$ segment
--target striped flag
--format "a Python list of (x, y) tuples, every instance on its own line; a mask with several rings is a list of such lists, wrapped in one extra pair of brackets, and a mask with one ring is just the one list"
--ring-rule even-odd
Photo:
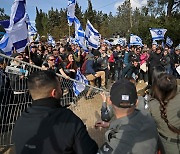
[(47, 40), (49, 44), (51, 44), (54, 48), (56, 44), (55, 41), (52, 36), (48, 34), (48, 40)]
[(27, 15), (27, 22), (26, 20), (28, 27), (28, 38), (29, 40), (27, 41), (32, 42), (36, 39), (34, 38), (37, 37), (38, 33), (37, 35), (37, 30), (31, 25), (30, 20), (28, 14)]
[(82, 74), (81, 73), (78, 69), (77, 71), (75, 80), (79, 82), (78, 83), (76, 82), (73, 83), (73, 90), (76, 96), (78, 96), (81, 92), (85, 90), (86, 85), (88, 85), (88, 81), (84, 75)]
[(167, 30), (168, 29), (154, 28), (150, 28), (150, 32), (152, 36), (152, 39), (155, 40), (164, 40), (164, 36)]
[(142, 41), (142, 40), (139, 36), (131, 34), (130, 39), (130, 45), (133, 46), (134, 45), (143, 46)]
[(10, 56), (12, 51), (12, 43), (10, 39), (9, 40), (9, 36), (6, 32), (3, 37), (0, 41), (0, 48), (5, 54)]
[(100, 34), (99, 33), (93, 26), (88, 19), (86, 26), (85, 34), (85, 38), (87, 41), (88, 47), (90, 47), (96, 49), (100, 46)]
[(166, 41), (166, 46), (167, 44), (170, 48), (173, 44), (173, 41), (171, 40), (172, 39), (167, 36)]
[[(27, 26), (27, 22), (26, 24), (27, 19), (26, 14), (26, 7), (25, 9), (26, 1), (24, 0), (15, 0), (13, 4), (11, 9), (11, 13), (10, 20), (2, 21), (0, 23), (4, 28), (9, 37), (8, 41), (8, 45), (15, 48), (17, 52), (22, 52), (25, 48), (27, 44), (28, 33)], [(6, 52), (5, 50), (4, 52)]]
[(82, 47), (86, 52), (87, 49), (85, 43), (85, 33), (82, 27), (80, 22), (76, 16), (75, 16), (74, 20), (75, 28), (75, 39), (79, 46)]
[(67, 14), (67, 17), (69, 26), (73, 26), (72, 25), (74, 21), (75, 15), (75, 8), (76, 0), (68, 0)]

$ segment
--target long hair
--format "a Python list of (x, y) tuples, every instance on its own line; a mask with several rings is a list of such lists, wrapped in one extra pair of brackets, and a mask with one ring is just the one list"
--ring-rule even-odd
[(166, 73), (165, 67), (164, 67), (160, 65), (158, 66), (157, 66), (153, 68), (152, 77), (152, 85), (156, 84), (157, 83), (153, 83), (156, 82), (159, 77), (162, 73)]
[[(77, 68), (76, 61), (75, 61), (73, 53), (69, 53), (67, 56), (65, 61), (66, 65), (66, 69), (72, 69), (77, 70)], [(71, 54), (72, 55), (74, 60), (72, 63), (68, 60), (68, 58)]]
[(161, 117), (166, 123), (169, 129), (175, 133), (180, 134), (180, 130), (171, 124), (170, 123), (167, 117), (167, 108), (169, 101), (175, 97), (177, 93), (177, 81), (175, 77), (171, 75), (165, 73), (161, 73), (158, 78), (155, 79), (154, 84), (152, 88), (153, 93), (153, 97), (159, 101), (160, 105), (160, 109)]

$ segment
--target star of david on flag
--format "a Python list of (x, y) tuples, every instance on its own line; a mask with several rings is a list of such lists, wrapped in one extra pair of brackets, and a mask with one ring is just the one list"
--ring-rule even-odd
[(134, 45), (143, 46), (142, 41), (142, 40), (139, 36), (131, 34), (130, 39), (130, 45), (133, 46)]
[(121, 44), (119, 45), (124, 46), (125, 42), (123, 41), (125, 40), (119, 39), (117, 43), (117, 44)]
[(155, 40), (164, 40), (164, 36), (167, 30), (168, 29), (156, 28), (150, 28), (150, 32), (152, 36), (152, 39)]

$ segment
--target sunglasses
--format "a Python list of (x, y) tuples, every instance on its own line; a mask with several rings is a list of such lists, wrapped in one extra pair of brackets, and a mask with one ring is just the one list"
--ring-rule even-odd
[(49, 61), (55, 61), (55, 59), (49, 59)]
[(19, 56), (16, 58), (20, 58), (20, 59), (24, 57)]

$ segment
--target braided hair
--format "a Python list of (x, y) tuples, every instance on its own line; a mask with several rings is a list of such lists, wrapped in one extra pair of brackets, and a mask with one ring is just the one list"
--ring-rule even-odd
[(157, 79), (156, 83), (153, 87), (153, 97), (155, 98), (159, 101), (160, 105), (160, 109), (161, 117), (165, 122), (170, 130), (175, 133), (180, 134), (180, 129), (179, 129), (172, 125), (168, 119), (167, 114), (167, 108), (169, 101), (175, 97), (177, 93), (177, 81), (175, 77), (171, 75), (165, 73), (161, 73), (163, 74), (160, 74), (158, 79)]

